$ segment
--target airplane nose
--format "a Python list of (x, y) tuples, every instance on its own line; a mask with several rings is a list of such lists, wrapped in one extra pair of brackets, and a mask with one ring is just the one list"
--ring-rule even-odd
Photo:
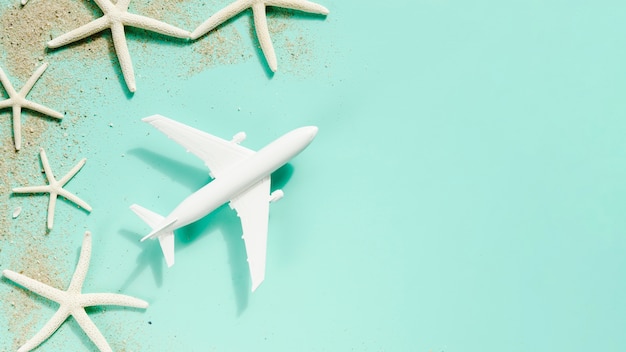
[(312, 142), (314, 138), (315, 138), (318, 131), (318, 127), (314, 126), (304, 126), (296, 129), (289, 133), (291, 134), (299, 140), (307, 145)]
[(309, 132), (310, 138), (312, 141), (315, 137), (318, 131), (318, 127), (316, 126), (308, 126), (307, 129), (308, 134)]

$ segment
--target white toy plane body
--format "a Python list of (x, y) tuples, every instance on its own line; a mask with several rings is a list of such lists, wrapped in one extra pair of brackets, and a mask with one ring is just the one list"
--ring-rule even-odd
[(307, 147), (315, 137), (318, 129), (313, 126), (298, 128), (282, 136), (257, 152), (253, 151), (237, 144), (245, 138), (245, 134), (239, 133), (230, 142), (159, 115), (154, 115), (143, 119), (158, 129), (204, 161), (214, 179), (206, 185), (186, 198), (168, 215), (164, 217), (133, 203), (131, 209), (151, 227), (152, 231), (141, 240), (158, 238), (168, 267), (174, 265), (174, 231), (204, 217), (225, 203), (230, 202), (231, 208), (235, 209), (242, 222), (243, 235), (248, 259), (253, 291), (264, 281), (269, 208), (269, 203), (282, 198), (283, 192), (279, 190), (270, 194), (270, 175)]

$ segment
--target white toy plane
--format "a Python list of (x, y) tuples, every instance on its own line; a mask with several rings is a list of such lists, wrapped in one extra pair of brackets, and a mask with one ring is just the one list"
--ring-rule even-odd
[(183, 200), (168, 216), (164, 217), (133, 203), (130, 208), (151, 227), (152, 231), (140, 240), (158, 239), (168, 267), (174, 265), (174, 231), (202, 218), (229, 201), (231, 208), (235, 209), (242, 222), (243, 236), (247, 253), (253, 291), (263, 282), (265, 274), (269, 203), (280, 199), (284, 195), (280, 189), (270, 194), (270, 175), (307, 147), (317, 134), (318, 128), (313, 126), (298, 128), (282, 136), (256, 152), (239, 145), (245, 138), (245, 133), (241, 132), (235, 135), (232, 141), (227, 141), (183, 124), (159, 115), (154, 115), (143, 119), (194, 154), (205, 162), (214, 180)]

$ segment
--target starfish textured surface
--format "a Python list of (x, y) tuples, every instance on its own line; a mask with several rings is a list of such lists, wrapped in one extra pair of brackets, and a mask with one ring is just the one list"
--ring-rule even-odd
[(109, 28), (111, 29), (113, 43), (121, 68), (122, 73), (129, 91), (136, 92), (136, 86), (133, 67), (127, 44), (124, 27), (129, 26), (139, 28), (174, 37), (181, 38), (189, 38), (190, 32), (151, 18), (127, 12), (130, 0), (118, 0), (115, 5), (109, 0), (94, 0), (104, 15), (89, 23), (51, 40), (46, 44), (50, 48), (57, 48), (80, 40)]
[(26, 97), (48, 66), (48, 64), (44, 63), (38, 68), (28, 80), (21, 90), (17, 92), (10, 82), (4, 71), (0, 67), (0, 81), (9, 96), (9, 98), (0, 102), (0, 110), (11, 106), (13, 110), (13, 125), (15, 149), (17, 150), (21, 150), (21, 111), (23, 107), (57, 119), (62, 119), (64, 115), (60, 113), (42, 105), (33, 102), (26, 99)]
[(88, 211), (91, 212), (92, 208), (84, 201), (75, 195), (64, 189), (63, 186), (86, 164), (86, 159), (84, 158), (67, 173), (64, 177), (57, 181), (54, 176), (45, 152), (41, 147), (40, 152), (41, 161), (48, 181), (48, 185), (23, 187), (13, 188), (12, 193), (49, 193), (50, 195), (48, 210), (47, 225), (48, 229), (52, 229), (53, 225), (56, 201), (56, 200), (59, 195), (67, 199)]
[(238, 14), (246, 9), (251, 8), (253, 12), (253, 20), (258, 40), (268, 65), (274, 73), (277, 69), (277, 61), (275, 52), (272, 44), (267, 22), (266, 13), (266, 6), (270, 6), (302, 11), (316, 14), (327, 15), (329, 10), (318, 4), (304, 0), (237, 0), (216, 13), (209, 18), (191, 33), (191, 39), (194, 40), (202, 36)]
[(95, 324), (91, 320), (85, 311), (85, 307), (108, 305), (122, 306), (140, 308), (148, 308), (148, 303), (144, 301), (130, 296), (110, 293), (100, 293), (82, 294), (82, 288), (89, 267), (91, 252), (91, 233), (86, 231), (83, 242), (77, 266), (67, 291), (57, 289), (18, 273), (6, 269), (2, 273), (6, 278), (43, 297), (58, 303), (60, 306), (58, 310), (39, 332), (18, 349), (18, 352), (30, 351), (38, 346), (52, 335), (70, 315), (74, 318), (79, 325), (100, 351), (112, 351), (106, 340)]

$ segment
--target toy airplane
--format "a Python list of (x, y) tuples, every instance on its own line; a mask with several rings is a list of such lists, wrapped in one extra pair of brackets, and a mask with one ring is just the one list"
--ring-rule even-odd
[(152, 231), (140, 240), (158, 239), (168, 267), (174, 265), (174, 231), (204, 217), (225, 203), (230, 201), (230, 207), (236, 210), (242, 222), (243, 236), (247, 253), (253, 291), (263, 282), (265, 274), (269, 203), (280, 199), (284, 195), (280, 189), (270, 194), (270, 174), (285, 164), (308, 146), (317, 134), (318, 128), (313, 126), (298, 128), (282, 136), (256, 152), (239, 145), (245, 138), (245, 133), (241, 132), (234, 136), (232, 141), (227, 141), (159, 115), (155, 115), (142, 119), (161, 131), (204, 161), (214, 180), (186, 198), (166, 218), (135, 204), (129, 207), (151, 227)]

